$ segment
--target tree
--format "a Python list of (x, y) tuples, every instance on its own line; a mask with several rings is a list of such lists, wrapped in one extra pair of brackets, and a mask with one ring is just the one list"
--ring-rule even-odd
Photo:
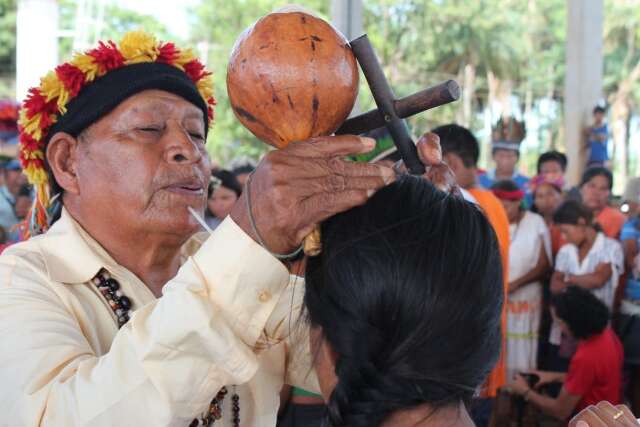
[(610, 0), (606, 2), (608, 14), (605, 24), (605, 41), (604, 45), (605, 55), (605, 92), (611, 105), (611, 120), (614, 149), (614, 157), (619, 153), (620, 161), (614, 158), (619, 180), (625, 183), (630, 173), (630, 124), (633, 111), (637, 109), (640, 104), (640, 91), (637, 87), (637, 83), (640, 79), (640, 30), (637, 24), (640, 17), (640, 0)]
[(16, 57), (15, 53), (16, 45), (16, 15), (17, 7), (16, 0), (0, 0), (0, 98), (13, 97), (14, 79), (16, 64)]

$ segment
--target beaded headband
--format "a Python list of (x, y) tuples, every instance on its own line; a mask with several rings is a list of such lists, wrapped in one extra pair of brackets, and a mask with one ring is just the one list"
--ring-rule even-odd
[(133, 31), (124, 34), (118, 45), (112, 41), (102, 42), (95, 48), (82, 53), (75, 54), (72, 60), (57, 67), (42, 78), (39, 86), (29, 90), (19, 115), (20, 149), (19, 157), (24, 173), (37, 192), (34, 203), (22, 229), (22, 234), (26, 237), (44, 232), (50, 224), (51, 215), (48, 210), (52, 201), (45, 157), (46, 145), (52, 127), (66, 114), (70, 102), (75, 99), (82, 90), (112, 71), (136, 64), (165, 64), (183, 72), (195, 86), (206, 107), (208, 125), (213, 122), (215, 101), (211, 75), (193, 53), (191, 49), (179, 49), (172, 43), (158, 41), (154, 36), (143, 31)]

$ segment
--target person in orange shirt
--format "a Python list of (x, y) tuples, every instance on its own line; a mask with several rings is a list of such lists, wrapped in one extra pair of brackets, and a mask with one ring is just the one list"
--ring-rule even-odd
[[(439, 136), (444, 160), (456, 175), (457, 184), (461, 187), (466, 198), (476, 203), (484, 212), (495, 231), (500, 248), (500, 252), (503, 263), (503, 282), (505, 301), (508, 290), (508, 281), (509, 233), (509, 221), (501, 202), (489, 191), (481, 188), (477, 185), (477, 163), (479, 156), (479, 145), (477, 139), (467, 128), (454, 124), (449, 124), (437, 128), (432, 131)], [(481, 392), (481, 396), (472, 407), (472, 418), (479, 427), (485, 426), (489, 424), (494, 402), (498, 389), (506, 384), (505, 360), (504, 351), (499, 361), (489, 376)], [(503, 350), (505, 345), (506, 317), (506, 312), (503, 306), (502, 320)]]
[(603, 167), (593, 167), (586, 170), (583, 175), (580, 185), (580, 193), (583, 204), (594, 212), (594, 217), (596, 221), (601, 227), (606, 236), (612, 238), (617, 239), (626, 220), (625, 216), (618, 210), (609, 206), (609, 201), (613, 184), (613, 177), (611, 172), (607, 169)]

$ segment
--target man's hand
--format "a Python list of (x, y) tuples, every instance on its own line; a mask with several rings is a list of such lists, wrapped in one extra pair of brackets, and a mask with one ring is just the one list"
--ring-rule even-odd
[(395, 180), (394, 170), (380, 165), (344, 161), (345, 156), (370, 152), (375, 146), (375, 141), (369, 138), (344, 135), (314, 138), (308, 141), (293, 143), (283, 149), (269, 152), (260, 163), (247, 184), (250, 188), (250, 192), (244, 191), (231, 213), (233, 220), (248, 234), (257, 241), (249, 220), (247, 198), (249, 192), (251, 197), (251, 208), (257, 230), (269, 251), (282, 254), (292, 251), (322, 221), (336, 214), (365, 203), (374, 192)]
[(631, 427), (640, 425), (629, 409), (624, 405), (613, 406), (611, 403), (602, 401), (595, 406), (590, 406), (579, 413), (569, 422), (569, 427), (607, 427), (612, 426), (622, 427), (626, 426)]
[[(416, 145), (420, 160), (425, 165), (426, 171), (423, 177), (429, 181), (440, 190), (451, 193), (459, 193), (454, 174), (447, 164), (443, 162), (442, 153), (439, 137), (436, 133), (427, 132), (418, 141)], [(403, 162), (399, 161), (394, 167), (397, 173), (406, 173), (407, 171)]]

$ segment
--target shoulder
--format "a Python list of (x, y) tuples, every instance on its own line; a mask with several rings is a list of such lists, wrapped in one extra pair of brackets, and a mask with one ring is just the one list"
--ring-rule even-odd
[(0, 257), (0, 289), (7, 286), (14, 286), (17, 278), (28, 276), (47, 276), (47, 267), (45, 258), (42, 254), (38, 242), (45, 236), (38, 236), (25, 241), (16, 243), (5, 249)]

